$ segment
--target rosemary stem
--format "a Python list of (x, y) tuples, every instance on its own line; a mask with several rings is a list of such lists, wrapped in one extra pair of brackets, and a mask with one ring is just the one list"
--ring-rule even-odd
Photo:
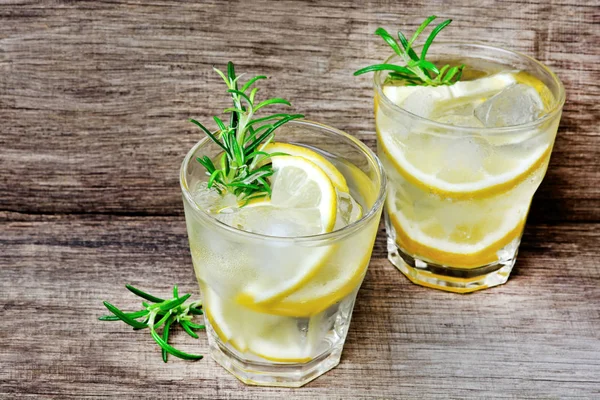
[[(153, 304), (143, 302), (144, 310), (132, 313), (122, 311), (108, 302), (104, 302), (105, 306), (113, 315), (100, 317), (100, 321), (108, 321), (121, 320), (130, 325), (136, 330), (147, 328), (155, 342), (161, 347), (163, 361), (167, 361), (167, 353), (169, 353), (183, 359), (194, 360), (202, 359), (201, 355), (190, 354), (180, 351), (168, 344), (169, 332), (173, 323), (179, 323), (189, 335), (197, 339), (198, 335), (191, 329), (203, 329), (204, 325), (192, 323), (193, 315), (191, 314), (199, 315), (203, 314), (201, 308), (203, 303), (199, 300), (190, 302), (186, 304), (185, 301), (192, 295), (188, 294), (179, 297), (176, 285), (173, 290), (173, 298), (165, 300), (155, 297), (138, 289), (130, 287), (128, 284), (128, 289), (138, 296), (147, 299), (161, 300)], [(145, 314), (144, 322), (136, 321), (135, 317), (139, 318)], [(162, 335), (158, 335), (156, 330), (162, 326)], [(156, 322), (158, 316), (160, 320)]]

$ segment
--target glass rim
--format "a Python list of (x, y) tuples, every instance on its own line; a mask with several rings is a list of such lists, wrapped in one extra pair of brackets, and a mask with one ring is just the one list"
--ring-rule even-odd
[(180, 169), (180, 185), (183, 195), (188, 203), (193, 206), (194, 211), (205, 220), (216, 227), (237, 235), (251, 239), (295, 243), (305, 243), (325, 241), (347, 236), (358, 230), (369, 222), (377, 215), (377, 211), (382, 208), (385, 199), (387, 184), (387, 178), (380, 160), (371, 149), (361, 141), (345, 132), (333, 127), (313, 121), (303, 119), (291, 120), (284, 125), (293, 125), (313, 127), (341, 136), (359, 148), (359, 149), (375, 167), (380, 185), (376, 200), (366, 213), (358, 220), (340, 229), (329, 232), (312, 235), (290, 237), (286, 236), (274, 236), (245, 231), (231, 226), (214, 218), (198, 206), (194, 200), (187, 183), (186, 174), (186, 168), (189, 164), (197, 149), (207, 144), (211, 139), (206, 137), (197, 142), (188, 152), (182, 162)]
[[(549, 67), (532, 57), (522, 53), (496, 46), (475, 42), (465, 42), (457, 41), (455, 42), (445, 41), (433, 43), (434, 45), (449, 46), (458, 46), (463, 45), (481, 48), (485, 48), (500, 52), (509, 53), (518, 57), (532, 62), (542, 68), (551, 78), (558, 88), (558, 95), (552, 109), (536, 120), (523, 124), (501, 127), (466, 127), (453, 125), (439, 122), (410, 112), (392, 102), (383, 92), (380, 76), (387, 71), (375, 71), (373, 79), (374, 87), (381, 100), (388, 106), (394, 110), (413, 118), (427, 123), (440, 128), (471, 133), (478, 132), (493, 133), (510, 133), (535, 128), (553, 118), (561, 112), (566, 98), (564, 86), (560, 79)], [(384, 63), (388, 63), (392, 58), (400, 56), (397, 54), (392, 54), (385, 59)]]

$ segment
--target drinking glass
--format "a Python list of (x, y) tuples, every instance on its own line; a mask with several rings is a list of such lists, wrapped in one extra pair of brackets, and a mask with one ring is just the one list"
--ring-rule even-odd
[[(299, 387), (338, 365), (348, 329), (356, 296), (368, 266), (384, 202), (386, 179), (381, 165), (374, 153), (358, 140), (339, 130), (310, 121), (292, 121), (277, 129), (276, 140), (306, 147), (323, 155), (344, 175), (352, 196), (363, 208), (362, 218), (334, 232), (300, 237), (277, 237), (247, 232), (225, 224), (206, 213), (197, 203), (193, 189), (207, 181), (207, 174), (195, 158), (205, 155), (213, 158), (222, 151), (215, 143), (207, 139), (201, 140), (189, 151), (182, 164), (180, 178), (191, 254), (202, 297), (211, 356), (221, 365), (244, 383), (256, 385)], [(264, 297), (260, 301), (247, 295), (248, 291)]]
[[(389, 260), (414, 283), (451, 292), (466, 293), (506, 283), (514, 265), (532, 198), (547, 170), (565, 98), (564, 86), (551, 70), (531, 57), (500, 48), (480, 44), (434, 43), (429, 50), (428, 59), (441, 65), (447, 63), (466, 64), (473, 74), (485, 75), (482, 71), (492, 69), (496, 72), (512, 71), (517, 82), (524, 82), (540, 92), (543, 99), (548, 102), (546, 111), (534, 121), (508, 126), (456, 126), (473, 115), (452, 115), (447, 124), (420, 116), (427, 104), (409, 103), (403, 107), (386, 95), (386, 72), (377, 72), (374, 76), (374, 107), (378, 140), (377, 151), (388, 177), (388, 194), (385, 207), (385, 218)], [(498, 104), (517, 113), (528, 111), (518, 107), (512, 107), (511, 100), (504, 99), (505, 104)], [(398, 63), (401, 59), (394, 55), (385, 63)], [(513, 115), (496, 115), (509, 121)]]

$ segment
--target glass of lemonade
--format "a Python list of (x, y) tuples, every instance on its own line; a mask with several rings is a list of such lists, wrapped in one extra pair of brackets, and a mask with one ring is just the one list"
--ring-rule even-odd
[[(211, 354), (215, 360), (244, 383), (259, 385), (299, 387), (336, 366), (339, 362), (357, 293), (367, 270), (384, 202), (386, 180), (379, 160), (364, 144), (339, 130), (309, 121), (292, 121), (278, 128), (275, 143), (269, 144), (269, 151), (288, 154), (273, 158), (274, 174), (271, 178), (272, 193), (270, 202), (255, 200), (241, 206), (233, 195), (220, 193), (207, 187), (207, 172), (196, 160), (199, 155), (217, 159), (222, 149), (207, 138), (196, 144), (184, 159), (180, 175), (191, 254), (202, 297)], [(326, 224), (328, 233), (319, 233)]]
[[(547, 169), (559, 122), (565, 97), (563, 86), (555, 74), (539, 62), (522, 54), (481, 44), (434, 43), (429, 50), (428, 59), (437, 65), (465, 65), (461, 80), (450, 86), (409, 86), (386, 80), (387, 73), (380, 71), (374, 75), (376, 128), (378, 139), (378, 153), (389, 180), (385, 213), (389, 260), (414, 283), (448, 291), (465, 293), (505, 283), (514, 265), (532, 198)], [(386, 64), (402, 64), (400, 57), (396, 55), (386, 60)]]

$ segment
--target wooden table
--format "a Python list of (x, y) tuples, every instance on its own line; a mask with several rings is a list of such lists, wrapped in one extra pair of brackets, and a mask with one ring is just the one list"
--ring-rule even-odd
[[(145, 1), (114, 2), (10, 1), (0, 4), (0, 398), (47, 398), (120, 397), (235, 399), (461, 398), (600, 398), (600, 137), (597, 125), (600, 118), (600, 7), (597, 1), (472, 2), (461, 0), (448, 5), (423, 1), (315, 2), (219, 1), (194, 2)], [(373, 33), (378, 26), (414, 28), (421, 19), (433, 12), (456, 20), (443, 34), (447, 38), (501, 44), (531, 55), (552, 67), (566, 85), (567, 99), (549, 171), (534, 200), (515, 272), (506, 285), (469, 295), (450, 294), (413, 285), (387, 261), (383, 228), (378, 236), (368, 274), (360, 292), (341, 364), (336, 369), (298, 390), (246, 387), (209, 358), (193, 363), (174, 358), (165, 365), (147, 332), (133, 332), (123, 324), (96, 321), (104, 311), (101, 299), (132, 309), (138, 302), (122, 288), (128, 282), (165, 295), (174, 282), (198, 295), (189, 253), (178, 180), (179, 162), (202, 134), (186, 120), (192, 116), (206, 122), (225, 107), (222, 84), (210, 68), (234, 60), (241, 72), (269, 74), (264, 93), (288, 98), (311, 119), (341, 128), (375, 147), (370, 76), (352, 78), (355, 69), (381, 59), (390, 52)], [(183, 348), (207, 354), (206, 337), (196, 341), (177, 331), (172, 341)]]

